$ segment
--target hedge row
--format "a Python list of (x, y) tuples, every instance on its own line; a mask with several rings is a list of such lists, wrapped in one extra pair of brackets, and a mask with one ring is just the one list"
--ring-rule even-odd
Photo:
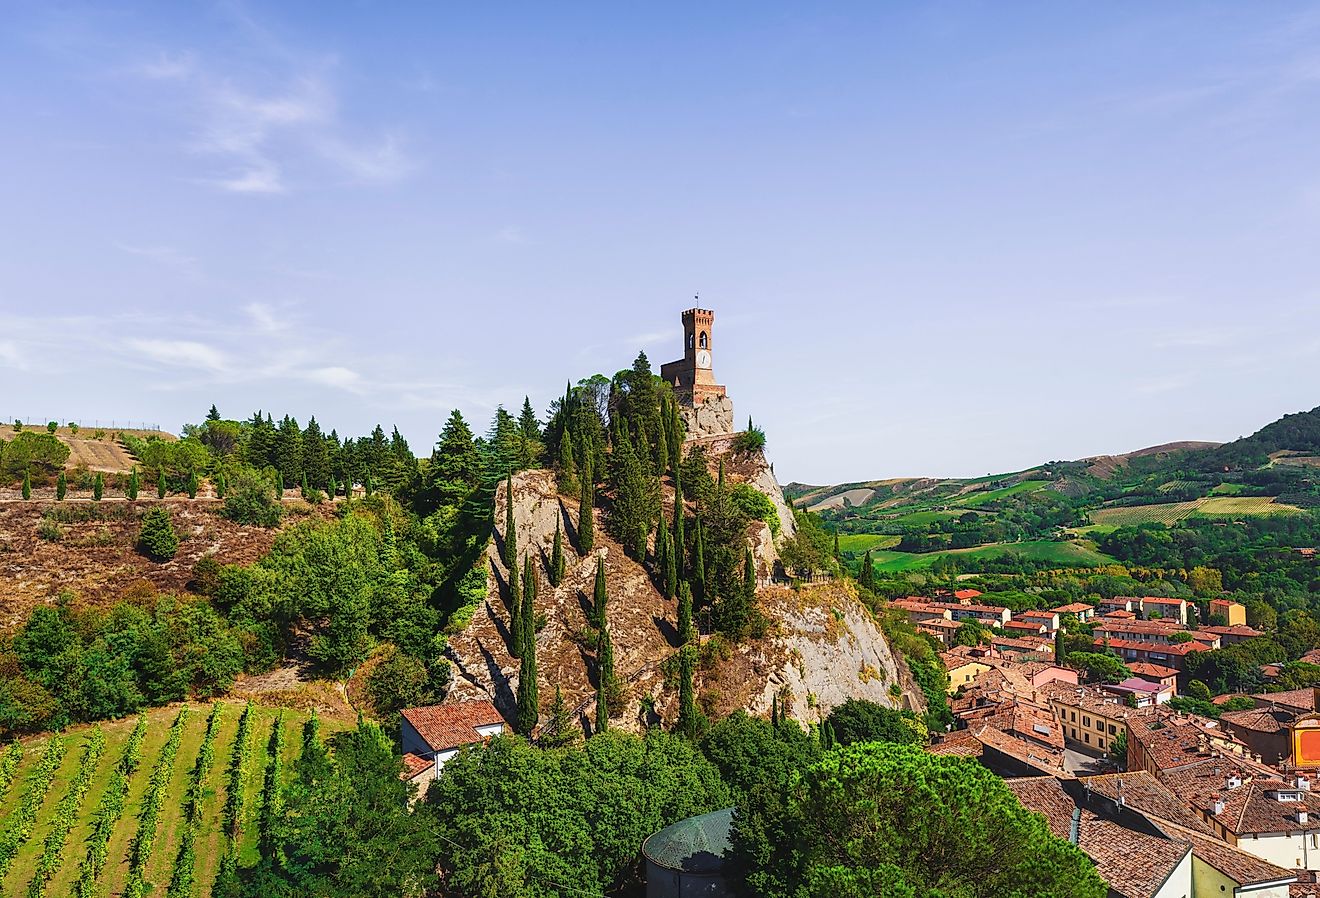
[(284, 723), (282, 712), (275, 717), (267, 750), (268, 758), (262, 792), (259, 822), (259, 832), (261, 848), (263, 855), (267, 854), (274, 845), (273, 831), (275, 822), (279, 816), (281, 808), (282, 766)]
[(9, 745), (0, 757), (0, 799), (6, 794), (14, 779), (19, 764), (23, 755), (22, 745), (16, 741)]
[(106, 740), (103, 730), (98, 726), (92, 730), (85, 744), (74, 780), (56, 808), (53, 825), (43, 844), (43, 849), (27, 891), (28, 898), (42, 898), (47, 885), (64, 860), (65, 843), (71, 830), (78, 818), (82, 805), (105, 750)]
[(7, 827), (0, 837), (0, 880), (4, 877), (18, 850), (26, 841), (35, 826), (36, 817), (65, 754), (64, 735), (56, 734), (51, 737), (42, 756), (29, 776), (18, 808), (11, 813), (7, 821)]
[(108, 841), (124, 810), (129, 783), (140, 762), (142, 745), (146, 734), (147, 718), (141, 714), (127, 741), (124, 752), (112, 773), (93, 819), (92, 830), (88, 837), (88, 847), (80, 866), (75, 888), (76, 898), (96, 898), (96, 882), (106, 862)]
[(201, 747), (191, 772), (183, 803), (183, 828), (170, 882), (167, 892), (167, 898), (184, 898), (192, 894), (195, 872), (195, 842), (202, 820), (202, 804), (205, 798), (205, 779), (214, 761), (214, 741), (223, 708), (222, 703), (216, 702), (212, 708)]
[(161, 808), (172, 774), (174, 760), (177, 754), (188, 713), (187, 707), (181, 709), (171, 729), (170, 735), (152, 772), (148, 788), (138, 820), (138, 827), (130, 846), (128, 878), (122, 895), (126, 898), (141, 898), (145, 890), (144, 873), (153, 848)]

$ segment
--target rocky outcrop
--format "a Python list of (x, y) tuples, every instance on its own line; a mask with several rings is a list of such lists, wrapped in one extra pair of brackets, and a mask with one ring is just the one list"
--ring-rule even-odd
[(702, 402), (692, 407), (684, 407), (680, 409), (690, 437), (714, 436), (732, 433), (734, 429), (733, 418), (733, 405), (729, 396), (718, 396), (710, 395)]

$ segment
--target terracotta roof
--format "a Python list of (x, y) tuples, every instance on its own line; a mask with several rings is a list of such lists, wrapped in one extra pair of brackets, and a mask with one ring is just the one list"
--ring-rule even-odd
[(952, 755), (968, 757), (980, 757), (982, 749), (982, 744), (970, 730), (959, 730), (944, 736), (940, 742), (926, 747), (929, 753), (939, 755)]
[(1043, 636), (1036, 638), (1020, 638), (1003, 636), (1005, 637), (994, 637), (991, 644), (996, 647), (1005, 647), (1019, 651), (1049, 651), (1052, 646), (1052, 640)]
[(1010, 620), (1003, 625), (1003, 629), (1008, 629), (1019, 630), (1038, 634), (1042, 632), (1044, 624), (1039, 622), (1035, 623), (1026, 621)]
[[(1238, 836), (1263, 833), (1320, 831), (1320, 803), (1306, 791), (1304, 801), (1282, 802), (1265, 794), (1276, 789), (1291, 790), (1290, 786), (1274, 778), (1275, 774), (1270, 769), (1235, 758), (1215, 758), (1167, 772), (1161, 777), (1165, 783), (1205, 816), (1212, 818)], [(1306, 825), (1299, 824), (1292, 816), (1299, 808), (1315, 813)], [(1241, 776), (1241, 784), (1233, 788), (1227, 786), (1226, 777), (1235, 770)], [(1213, 812), (1216, 799), (1222, 799), (1225, 808), (1217, 815)]]
[[(1192, 715), (1166, 713), (1161, 709), (1157, 714), (1129, 722), (1130, 738), (1139, 744), (1161, 778), (1169, 771), (1216, 757), (1225, 769), (1247, 763), (1244, 757), (1240, 757), (1235, 753), (1247, 751), (1246, 746), (1230, 732), (1219, 727), (1215, 722)], [(1223, 757), (1224, 752), (1229, 752), (1231, 756)]]
[(950, 630), (958, 630), (962, 625), (961, 623), (943, 619), (934, 619), (936, 620), (923, 621), (916, 624), (917, 629), (928, 628)]
[[(1098, 873), (1110, 887), (1111, 893), (1127, 898), (1153, 898), (1191, 850), (1189, 841), (1166, 839), (1135, 832), (1084, 809), (1079, 822), (1078, 847), (1095, 862)], [(1045, 816), (1052, 832), (1060, 838), (1069, 839), (1075, 803), (1054, 777), (1010, 779), (1005, 783), (1024, 806)]]
[[(1212, 651), (1210, 647), (1204, 643), (1193, 640), (1185, 643), (1163, 644), (1135, 640), (1115, 639), (1109, 639), (1108, 643), (1111, 648), (1125, 648), (1161, 654), (1181, 656), (1195, 651)], [(1095, 638), (1092, 645), (1103, 646), (1106, 641), (1102, 638)]]
[(1179, 672), (1175, 669), (1160, 665), (1144, 662), (1134, 662), (1126, 665), (1134, 674), (1144, 677), (1154, 677), (1160, 679), (1176, 676)]
[(1102, 616), (1107, 619), (1126, 620), (1135, 620), (1136, 616), (1134, 612), (1124, 609), (1116, 609), (1106, 613)]
[(953, 594), (956, 599), (969, 599), (978, 597), (982, 595), (981, 591), (974, 589), (964, 589), (960, 590), (956, 590)]
[(1147, 596), (1140, 599), (1143, 605), (1148, 604), (1170, 605), (1183, 606), (1188, 604), (1187, 600), (1174, 598), (1156, 597)]
[(1312, 649), (1303, 654), (1300, 658), (1296, 659), (1300, 662), (1320, 665), (1320, 649)]
[(1054, 612), (1062, 614), (1069, 613), (1075, 614), (1081, 612), (1095, 611), (1095, 607), (1085, 603), (1071, 603), (1050, 609)]
[(992, 726), (986, 725), (976, 730), (976, 738), (985, 746), (1005, 754), (1044, 772), (1064, 774), (1064, 752), (1060, 749), (1048, 748), (1010, 735)]
[(1260, 693), (1250, 696), (1260, 704), (1280, 705), (1305, 711), (1315, 711), (1314, 691), (1311, 687), (1287, 691), (1270, 693)]
[(1128, 719), (1154, 716), (1156, 712), (1154, 705), (1143, 708), (1130, 708), (1118, 697), (1093, 687), (1051, 682), (1042, 686), (1039, 691), (1049, 701), (1054, 704), (1098, 714), (1108, 719)]
[(504, 718), (489, 701), (466, 701), (457, 703), (405, 709), (400, 713), (434, 751), (440, 751), (482, 741), (482, 737), (475, 728), (504, 724)]
[(1045, 620), (1051, 620), (1058, 612), (1045, 610), (1027, 610), (1020, 613), (1018, 617), (1030, 617), (1039, 618)]
[(1203, 631), (1221, 636), (1228, 635), (1238, 636), (1246, 638), (1253, 638), (1263, 635), (1263, 631), (1260, 631), (1248, 625), (1242, 624), (1227, 626), (1204, 626), (1200, 628)]
[(985, 665), (985, 660), (949, 652), (940, 653), (941, 660), (948, 671), (952, 671), (973, 664), (980, 664)]
[(1202, 833), (1214, 834), (1212, 829), (1186, 802), (1155, 777), (1146, 771), (1121, 773), (1082, 777), (1081, 781), (1091, 790), (1116, 802), (1121, 798), (1124, 804), (1133, 808), (1152, 818), (1179, 824)]
[(409, 781), (429, 768), (433, 768), (435, 762), (411, 753), (405, 753), (402, 758), (404, 770), (400, 773), (400, 778), (405, 781)]
[(1297, 872), (1282, 868), (1236, 848), (1217, 838), (1205, 834), (1195, 829), (1173, 824), (1166, 824), (1161, 827), (1172, 837), (1185, 839), (1192, 844), (1194, 856), (1243, 886), (1295, 880)]
[(1288, 729), (1287, 724), (1293, 719), (1294, 715), (1286, 711), (1273, 711), (1261, 707), (1239, 711), (1225, 713), (1220, 717), (1221, 722), (1254, 732), (1261, 733), (1277, 733)]

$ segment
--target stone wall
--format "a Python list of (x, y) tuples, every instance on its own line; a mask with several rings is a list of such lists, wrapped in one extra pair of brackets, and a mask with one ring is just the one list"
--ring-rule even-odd
[(694, 407), (679, 407), (684, 419), (689, 437), (711, 436), (732, 433), (734, 429), (733, 420), (733, 403), (727, 395), (721, 396), (708, 395), (704, 401)]

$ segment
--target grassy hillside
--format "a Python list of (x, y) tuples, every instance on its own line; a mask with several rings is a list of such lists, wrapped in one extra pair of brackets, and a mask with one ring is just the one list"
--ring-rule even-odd
[(988, 559), (1014, 553), (1028, 559), (1060, 567), (1094, 566), (1112, 563), (1114, 559), (1101, 553), (1085, 542), (1061, 542), (1038, 540), (1018, 543), (989, 545), (966, 549), (958, 549), (941, 552), (919, 554), (881, 550), (872, 553), (877, 571), (890, 572), (924, 571), (930, 568), (943, 558), (954, 556), (964, 559)]
[[(103, 754), (88, 769), (85, 791), (73, 793), (95, 727), (83, 727), (59, 737), (46, 736), (23, 741), (23, 755), (13, 782), (0, 798), (0, 837), (15, 824), (25, 795), (43, 791), (32, 827), (0, 880), (0, 895), (26, 895), (47, 854), (45, 896), (72, 896), (89, 849), (95, 816), (115, 784), (115, 775), (137, 721), (131, 718), (100, 724), (105, 740)], [(185, 794), (204, 743), (212, 705), (191, 705), (181, 729), (172, 763), (162, 768), (166, 782), (154, 831), (155, 843), (141, 870), (148, 894), (163, 895), (171, 882), (184, 833)], [(223, 825), (243, 704), (223, 704), (210, 743), (214, 758), (201, 779), (201, 812), (195, 837), (194, 896), (209, 897), (223, 855), (231, 846)], [(129, 778), (121, 812), (109, 831), (103, 868), (95, 880), (95, 894), (118, 894), (133, 874), (130, 853), (149, 794), (150, 779), (170, 741), (172, 727), (183, 705), (149, 710), (138, 763)], [(273, 722), (282, 713), (284, 722), (284, 770), (296, 756), (301, 727), (308, 717), (306, 712), (254, 706), (246, 740), (246, 760), (238, 780), (243, 783), (238, 846), (240, 861), (255, 862), (262, 788)], [(41, 762), (53, 737), (63, 739), (63, 756), (48, 787), (41, 791)], [(60, 841), (60, 805), (75, 809), (72, 824)], [(348, 728), (349, 722), (322, 718), (322, 736)]]

